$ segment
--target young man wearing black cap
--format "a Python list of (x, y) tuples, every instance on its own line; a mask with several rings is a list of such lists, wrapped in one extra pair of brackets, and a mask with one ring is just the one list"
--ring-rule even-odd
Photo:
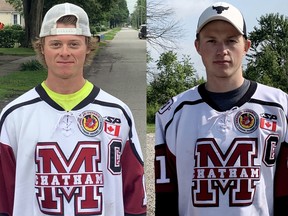
[(206, 68), (207, 82), (186, 91), (174, 97), (161, 108), (156, 115), (155, 177), (156, 185), (156, 215), (160, 216), (167, 212), (174, 216), (204, 215), (209, 216), (222, 215), (245, 216), (249, 215), (258, 216), (287, 215), (287, 213), (279, 211), (281, 204), (287, 204), (287, 173), (288, 134), (287, 130), (288, 102), (288, 95), (278, 89), (269, 87), (243, 78), (242, 61), (250, 46), (251, 42), (248, 40), (244, 18), (239, 10), (230, 4), (219, 2), (208, 7), (201, 15), (199, 19), (196, 34), (195, 46)]
[(10, 103), (2, 111), (0, 117), (0, 215), (21, 216), (62, 215), (68, 216), (93, 215), (119, 216), (146, 215), (146, 198), (144, 186), (144, 174), (142, 153), (132, 114), (128, 106), (118, 99), (98, 88), (83, 77), (83, 66), (91, 57), (93, 46), (89, 25), (89, 20), (85, 11), (76, 5), (65, 3), (52, 7), (44, 17), (40, 33), (40, 38), (35, 44), (35, 48), (40, 58), (48, 71), (47, 79), (39, 85)]

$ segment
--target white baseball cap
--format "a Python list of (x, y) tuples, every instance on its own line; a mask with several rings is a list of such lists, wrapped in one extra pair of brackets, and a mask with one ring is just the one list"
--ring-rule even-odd
[[(61, 35), (65, 34), (74, 35), (81, 35), (91, 37), (91, 34), (89, 24), (89, 19), (87, 13), (80, 7), (76, 5), (69, 3), (65, 3), (61, 4), (57, 4), (47, 11), (43, 20), (40, 32), (39, 37), (43, 37), (51, 35)], [(68, 15), (74, 15), (77, 19), (76, 27), (74, 28), (57, 28), (57, 21), (62, 17)]]
[(226, 21), (233, 25), (242, 35), (247, 38), (246, 26), (244, 18), (242, 14), (237, 8), (232, 5), (225, 2), (219, 2), (213, 4), (204, 10), (204, 11), (200, 16), (198, 22), (197, 29), (196, 33), (198, 34), (205, 25), (210, 22), (216, 20), (221, 20)]

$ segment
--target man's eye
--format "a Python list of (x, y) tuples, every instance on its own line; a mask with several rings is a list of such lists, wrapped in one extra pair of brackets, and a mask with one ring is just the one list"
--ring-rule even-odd
[(54, 48), (60, 47), (61, 45), (61, 43), (55, 42), (56, 43), (51, 43), (50, 46)]
[(217, 41), (211, 39), (211, 40), (206, 41), (209, 43), (215, 43)]
[(229, 43), (237, 43), (237, 40), (233, 39), (231, 39), (230, 38)]
[(79, 43), (70, 43), (70, 45), (69, 43), (70, 47), (75, 48), (79, 47)]

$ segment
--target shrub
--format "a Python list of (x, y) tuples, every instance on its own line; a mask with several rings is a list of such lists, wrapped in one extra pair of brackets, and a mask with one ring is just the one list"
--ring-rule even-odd
[(24, 71), (36, 71), (43, 70), (44, 68), (42, 64), (37, 60), (31, 60), (27, 62), (22, 64), (21, 67), (21, 69), (19, 70)]
[(12, 25), (11, 28), (11, 29), (16, 30), (23, 30), (22, 26), (18, 24), (14, 24), (16, 25)]
[(12, 48), (16, 45), (14, 44), (21, 44), (22, 39), (23, 40), (25, 33), (21, 26), (17, 25), (13, 25), (11, 26), (5, 26), (0, 32), (0, 39), (1, 37), (0, 43), (0, 47), (3, 48)]
[(96, 32), (101, 32), (101, 27), (99, 26), (94, 27), (96, 28)]
[(160, 105), (156, 104), (148, 104), (147, 107), (147, 123), (150, 124), (154, 124), (155, 122), (155, 116), (156, 112), (160, 109)]

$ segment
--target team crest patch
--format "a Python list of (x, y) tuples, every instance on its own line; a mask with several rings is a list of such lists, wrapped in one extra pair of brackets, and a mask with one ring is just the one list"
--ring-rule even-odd
[(78, 125), (80, 130), (83, 134), (88, 136), (91, 137), (98, 136), (96, 135), (100, 134), (103, 129), (103, 120), (102, 116), (98, 113), (94, 111), (84, 111), (78, 118)]
[(259, 119), (257, 113), (252, 110), (246, 109), (248, 110), (242, 110), (240, 111), (236, 114), (234, 122), (236, 127), (240, 132), (248, 134), (254, 132), (258, 127), (259, 123)]

